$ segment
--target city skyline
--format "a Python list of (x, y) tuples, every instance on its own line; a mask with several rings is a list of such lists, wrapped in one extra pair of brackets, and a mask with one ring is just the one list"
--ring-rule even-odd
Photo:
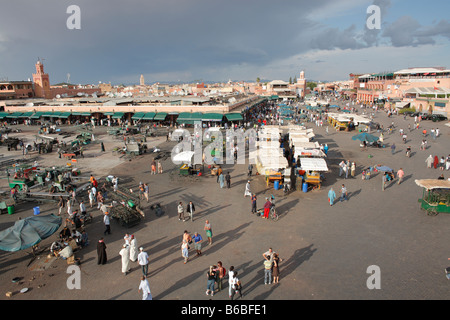
[[(121, 84), (138, 84), (141, 73), (148, 83), (160, 82), (183, 83), (198, 80), (205, 82), (223, 82), (230, 80), (254, 81), (258, 78), (287, 80), (304, 70), (308, 79), (333, 81), (347, 80), (350, 73), (367, 73), (399, 70), (410, 67), (447, 67), (450, 35), (450, 22), (446, 15), (450, 6), (443, 0), (434, 1), (432, 6), (417, 1), (393, 0), (355, 0), (283, 1), (215, 1), (193, 0), (148, 1), (136, 0), (127, 2), (116, 0), (91, 2), (83, 0), (74, 2), (55, 3), (47, 0), (36, 2), (23, 0), (4, 4), (0, 16), (0, 77), (12, 80), (25, 80), (32, 77), (33, 66), (38, 57), (42, 58), (52, 84), (65, 82), (69, 73), (73, 84), (104, 83)], [(66, 12), (70, 4), (80, 7), (80, 30), (72, 30), (67, 27), (67, 21), (71, 15)], [(365, 25), (371, 15), (366, 12), (371, 4), (380, 7), (380, 29), (370, 29)]]

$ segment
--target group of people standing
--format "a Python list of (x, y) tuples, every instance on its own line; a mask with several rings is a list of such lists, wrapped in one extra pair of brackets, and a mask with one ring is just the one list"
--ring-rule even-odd
[(443, 171), (444, 170), (449, 170), (450, 168), (450, 153), (447, 157), (441, 156), (441, 157), (429, 155), (429, 157), (425, 160), (427, 167), (427, 168), (431, 168), (438, 169), (438, 168)]

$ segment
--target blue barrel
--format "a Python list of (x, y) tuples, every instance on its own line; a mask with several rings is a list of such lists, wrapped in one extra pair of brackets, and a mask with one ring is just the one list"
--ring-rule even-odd
[(279, 182), (277, 179), (274, 183), (274, 189), (277, 190), (279, 189)]
[(39, 207), (35, 207), (33, 208), (34, 214), (35, 215), (39, 215), (40, 213), (40, 207), (38, 206)]
[(303, 183), (302, 188), (303, 192), (306, 193), (308, 188), (308, 184), (307, 183)]

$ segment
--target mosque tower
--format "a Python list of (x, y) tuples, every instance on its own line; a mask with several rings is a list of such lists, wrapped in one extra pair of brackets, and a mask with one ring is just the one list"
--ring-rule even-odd
[(36, 73), (33, 74), (34, 89), (35, 97), (48, 99), (52, 98), (52, 96), (50, 86), (49, 75), (45, 73), (44, 72), (44, 68), (43, 64), (39, 59), (35, 65), (36, 69)]

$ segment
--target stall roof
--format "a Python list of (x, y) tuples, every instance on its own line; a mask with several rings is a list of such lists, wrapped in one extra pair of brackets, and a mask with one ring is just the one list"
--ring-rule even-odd
[(239, 113), (228, 113), (224, 115), (226, 116), (224, 117), (226, 117), (228, 121), (242, 121), (243, 119), (242, 115)]
[(167, 113), (163, 112), (159, 112), (158, 114), (157, 112), (153, 119), (154, 120), (164, 121), (167, 116)]
[(142, 120), (153, 120), (156, 114), (154, 113), (156, 112), (147, 112), (149, 113), (145, 113), (141, 119)]
[(219, 113), (204, 113), (202, 117), (202, 121), (222, 121), (224, 115)]
[(134, 114), (131, 119), (134, 120), (138, 120), (142, 119), (142, 118), (145, 114), (145, 112), (138, 112)]
[(450, 182), (449, 180), (431, 179), (416, 179), (415, 182), (418, 186), (428, 189), (450, 189)]
[(123, 117), (124, 113), (122, 112), (116, 112), (112, 115), (112, 119), (119, 119)]
[(325, 159), (321, 158), (300, 158), (300, 165), (302, 169), (302, 170), (311, 171), (328, 171), (327, 163), (326, 163)]

